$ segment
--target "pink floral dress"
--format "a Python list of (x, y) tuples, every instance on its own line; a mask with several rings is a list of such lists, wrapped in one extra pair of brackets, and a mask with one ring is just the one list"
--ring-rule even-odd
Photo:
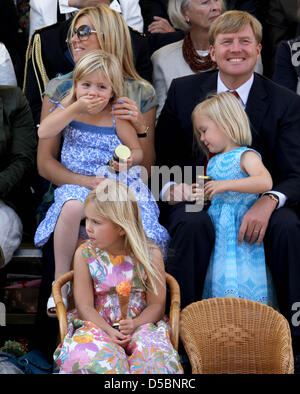
[[(68, 313), (68, 332), (63, 342), (55, 351), (54, 358), (59, 373), (106, 373), (129, 374), (179, 374), (183, 373), (178, 354), (171, 344), (169, 334), (170, 329), (166, 317), (155, 324), (149, 323), (144, 324), (136, 329), (126, 349), (114, 343), (108, 335), (93, 323), (79, 319), (75, 310)], [(128, 311), (128, 316), (133, 318), (139, 315), (146, 306), (146, 296), (145, 289), (137, 275), (135, 265), (130, 256), (119, 256), (115, 257), (98, 249), (94, 249), (88, 240), (81, 247), (83, 257), (88, 265), (94, 283), (95, 308), (108, 323), (112, 325), (120, 316), (120, 310), (118, 298), (115, 288), (120, 281), (128, 281), (132, 284)]]

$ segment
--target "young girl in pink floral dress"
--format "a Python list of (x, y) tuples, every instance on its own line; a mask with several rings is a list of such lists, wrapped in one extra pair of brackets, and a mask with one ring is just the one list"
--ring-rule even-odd
[[(53, 354), (59, 373), (109, 373), (126, 374), (143, 373), (174, 374), (183, 373), (178, 354), (171, 344), (169, 334), (169, 326), (164, 316), (166, 293), (164, 263), (159, 248), (148, 241), (143, 229), (138, 203), (129, 188), (123, 184), (106, 179), (88, 195), (85, 203), (86, 229), (90, 239), (82, 244), (75, 253), (74, 264), (74, 294), (76, 309), (68, 314), (69, 325), (68, 332), (63, 342)], [(123, 281), (130, 283), (131, 288), (127, 318), (122, 319), (116, 286)], [(119, 329), (113, 327), (115, 322), (119, 322)]]

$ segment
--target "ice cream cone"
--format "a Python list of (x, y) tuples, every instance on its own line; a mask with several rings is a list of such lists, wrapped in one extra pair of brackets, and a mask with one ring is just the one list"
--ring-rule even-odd
[(118, 294), (119, 303), (121, 312), (121, 319), (126, 319), (127, 317), (129, 302), (130, 295), (125, 296)]
[(116, 287), (116, 289), (118, 296), (121, 313), (121, 319), (125, 319), (127, 318), (128, 308), (129, 303), (131, 286), (129, 282), (125, 281), (122, 282), (120, 282)]

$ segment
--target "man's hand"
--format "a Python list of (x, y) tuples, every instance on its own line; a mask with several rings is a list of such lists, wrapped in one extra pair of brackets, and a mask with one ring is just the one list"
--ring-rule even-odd
[(200, 190), (199, 184), (195, 183), (191, 185), (185, 184), (186, 183), (181, 183), (179, 184), (175, 184), (171, 185), (164, 195), (164, 200), (168, 201), (171, 205), (184, 201), (193, 202), (197, 200), (202, 197), (203, 197), (203, 191)]
[(175, 32), (175, 30), (170, 24), (167, 19), (162, 18), (158, 16), (155, 16), (153, 17), (154, 21), (148, 26), (148, 30), (151, 34), (156, 33), (164, 33)]
[(247, 242), (254, 244), (257, 240), (257, 245), (260, 245), (263, 241), (268, 224), (271, 216), (277, 205), (275, 201), (271, 200), (268, 196), (262, 196), (256, 201), (252, 207), (248, 210), (243, 219), (240, 228), (238, 236), (238, 243), (241, 244), (245, 237)]
[(69, 0), (68, 3), (69, 7), (82, 8), (96, 6), (103, 4), (110, 5), (110, 0)]

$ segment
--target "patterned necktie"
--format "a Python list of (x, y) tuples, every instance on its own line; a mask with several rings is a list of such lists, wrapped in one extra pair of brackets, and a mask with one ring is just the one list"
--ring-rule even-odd
[(230, 92), (232, 94), (238, 99), (240, 98), (239, 93), (238, 95), (237, 91), (233, 90), (235, 91), (227, 91)]

